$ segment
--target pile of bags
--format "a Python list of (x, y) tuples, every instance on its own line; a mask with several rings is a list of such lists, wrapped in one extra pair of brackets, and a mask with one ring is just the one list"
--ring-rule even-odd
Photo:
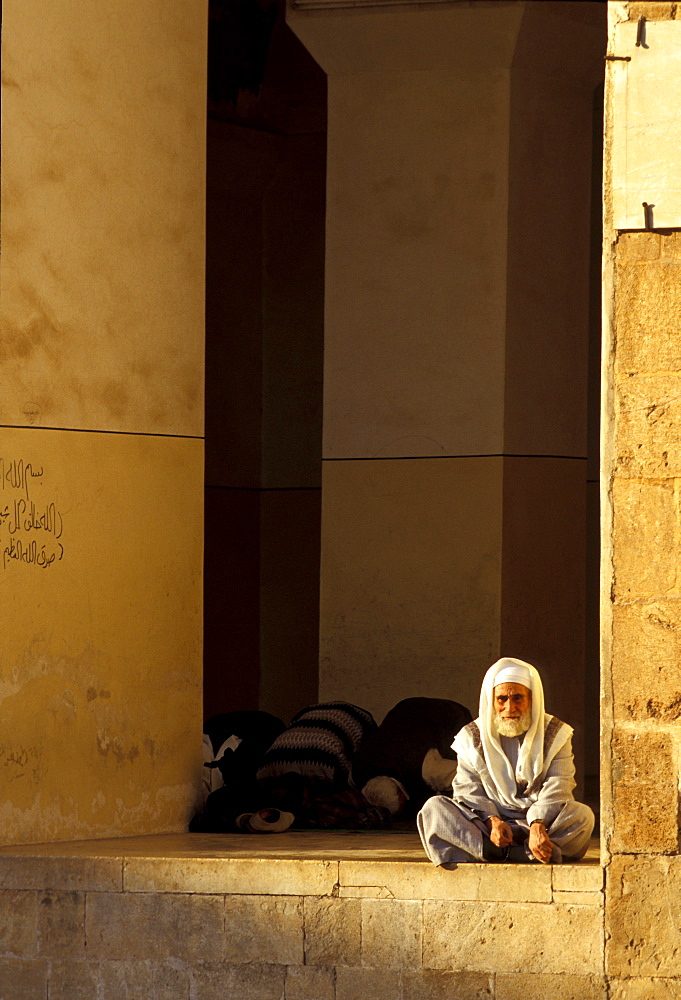
[(293, 717), (289, 726), (268, 712), (240, 711), (214, 716), (204, 727), (205, 798), (201, 809), (189, 824), (192, 832), (281, 832), (292, 827), (312, 829), (370, 829), (390, 826), (394, 819), (412, 818), (430, 795), (449, 791), (456, 769), (456, 755), (450, 746), (458, 730), (473, 719), (468, 709), (453, 700), (409, 697), (390, 710), (379, 727), (367, 710), (340, 700), (304, 708)]

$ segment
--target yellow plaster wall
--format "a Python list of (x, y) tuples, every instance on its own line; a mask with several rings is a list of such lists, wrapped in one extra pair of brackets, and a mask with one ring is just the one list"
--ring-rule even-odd
[(2, 315), (0, 423), (192, 434), (203, 433), (203, 344), (206, 4), (202, 1), (117, 0), (115, 4), (93, 4), (83, 0), (7, 0), (3, 5), (2, 88)]
[(183, 439), (4, 428), (0, 456), (0, 600), (3, 626), (0, 659), (0, 767), (3, 779), (0, 813), (3, 841), (18, 842), (181, 829), (192, 804), (200, 763), (196, 760), (199, 741), (201, 585), (201, 442)]
[(0, 639), (0, 822), (5, 843), (182, 830), (190, 814), (200, 773), (204, 229), (205, 63), (206, 10), (203, 2), (141, 0), (98, 5), (71, 0), (5, 0), (3, 11), (1, 336), (0, 340), (0, 594), (3, 627)]

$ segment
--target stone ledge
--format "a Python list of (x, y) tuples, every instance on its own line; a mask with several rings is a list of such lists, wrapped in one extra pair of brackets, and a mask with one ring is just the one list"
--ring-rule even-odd
[(375, 831), (350, 833), (305, 831), (271, 836), (170, 834), (155, 836), (0, 848), (0, 890), (32, 890), (222, 895), (335, 896), (364, 899), (418, 899), (544, 903), (570, 901), (584, 905), (600, 905), (603, 876), (595, 841), (583, 862), (558, 866), (461, 865), (453, 871), (438, 870), (425, 858), (416, 833)]
[(681, 993), (681, 978), (630, 978), (628, 979), (611, 979), (610, 984), (610, 997), (614, 1000), (677, 1000)]
[[(401, 899), (502, 900), (511, 898), (518, 901), (537, 902), (550, 902), (552, 898), (552, 868), (542, 866), (466, 864), (452, 871), (436, 868), (427, 861), (399, 865), (394, 862), (341, 861), (339, 878), (341, 895), (348, 888), (374, 888), (378, 897)], [(370, 893), (363, 891), (361, 895), (366, 896)]]
[(31, 849), (31, 853), (22, 854), (25, 848), (0, 848), (0, 890), (18, 889), (27, 890), (33, 889), (67, 891), (123, 891), (122, 858), (103, 858), (83, 856), (69, 856), (68, 849), (62, 854), (42, 856)]
[(132, 859), (123, 863), (123, 884), (125, 892), (149, 892), (269, 895), (333, 895), (338, 879), (338, 861), (269, 858), (246, 859), (217, 858), (185, 859)]

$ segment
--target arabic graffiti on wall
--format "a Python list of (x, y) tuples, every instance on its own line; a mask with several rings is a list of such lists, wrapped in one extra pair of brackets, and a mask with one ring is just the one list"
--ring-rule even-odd
[(45, 499), (44, 469), (22, 459), (8, 459), (0, 456), (0, 551), (3, 571), (18, 563), (41, 569), (48, 569), (63, 559), (64, 549), (61, 540), (63, 533), (63, 517), (55, 502), (49, 498)]

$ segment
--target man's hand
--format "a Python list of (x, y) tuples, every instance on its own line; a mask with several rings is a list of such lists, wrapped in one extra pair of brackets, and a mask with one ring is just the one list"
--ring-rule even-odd
[(512, 831), (509, 825), (497, 816), (491, 816), (486, 820), (486, 824), (490, 832), (490, 840), (496, 846), (501, 848), (509, 846), (513, 841), (513, 836)]
[(553, 844), (548, 835), (545, 825), (540, 822), (533, 822), (530, 827), (528, 846), (531, 852), (536, 859), (543, 863), (547, 863), (551, 860)]

